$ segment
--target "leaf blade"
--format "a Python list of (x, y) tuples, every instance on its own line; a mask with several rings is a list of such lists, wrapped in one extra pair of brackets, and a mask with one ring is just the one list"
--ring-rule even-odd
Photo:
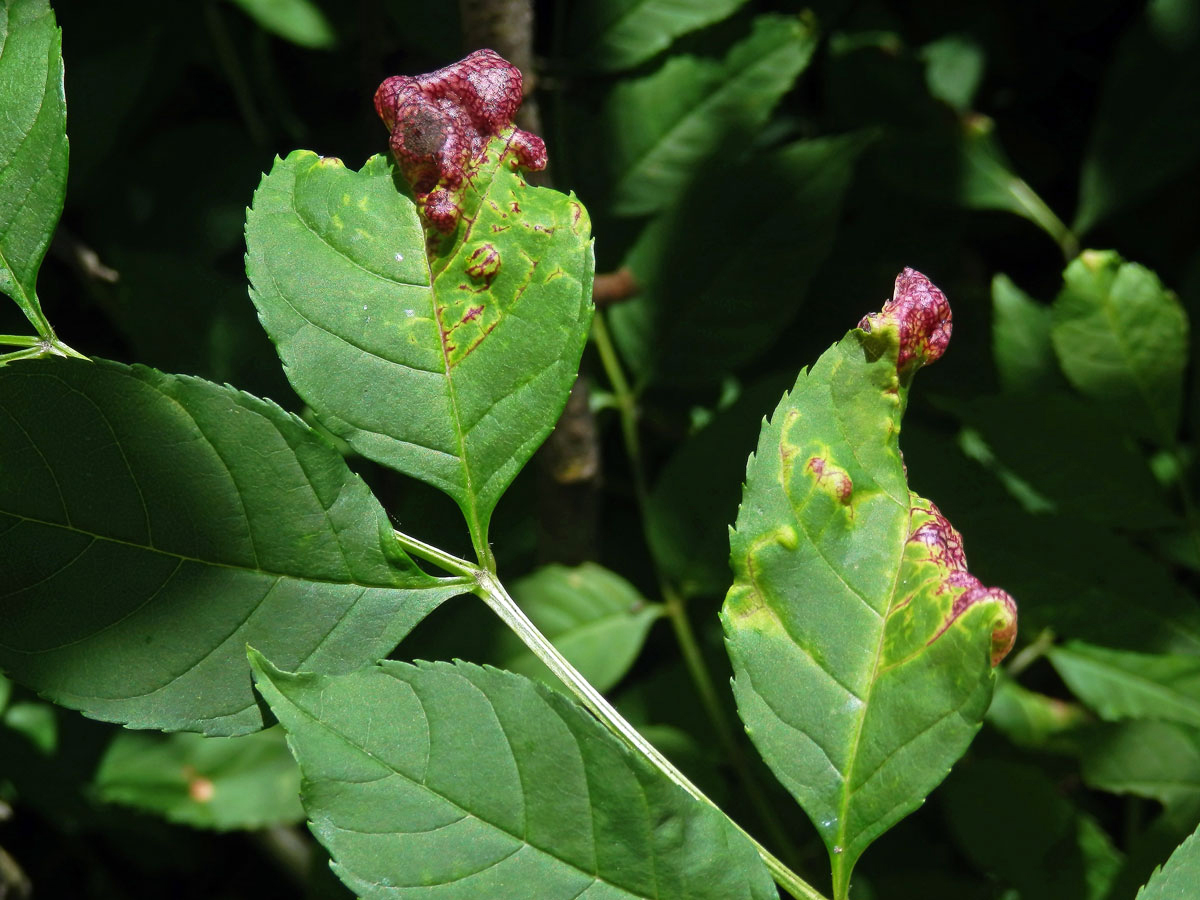
[(618, 0), (592, 0), (572, 10), (572, 39), (579, 52), (601, 71), (617, 71), (633, 67), (649, 59), (666, 48), (678, 37), (726, 18), (745, 4), (746, 0)]
[(197, 379), (111, 364), (60, 360), (30, 361), (0, 371), (0, 455), (6, 470), (25, 474), (0, 483), (0, 554), (7, 577), (0, 604), (7, 625), (0, 641), (0, 662), (10, 674), (56, 701), (95, 717), (142, 727), (237, 735), (262, 726), (242, 650), (247, 639), (271, 646), (278, 655), (321, 669), (347, 671), (385, 655), (422, 617), (459, 589), (422, 574), (394, 543), (386, 516), (364, 484), (346, 468), (339, 454), (299, 420), (266, 401)]
[[(424, 236), (413, 199), (397, 191), (392, 163), (374, 156), (359, 173), (303, 150), (277, 162), (260, 186), (247, 219), (247, 270), (253, 286), (252, 297), (296, 391), (313, 407), (323, 424), (364, 455), (447, 492), (464, 511), (477, 551), (485, 554), (487, 525), (499, 496), (552, 428), (573, 382), (591, 317), (590, 290), (593, 263), (587, 214), (576, 200), (546, 189), (529, 188), (494, 155), (490, 174), (475, 176), (482, 182), (470, 229), (460, 229), (448, 248), (427, 260)], [(472, 276), (470, 256), (489, 247), (500, 261), (494, 271)]]
[[(553, 692), (512, 674), (461, 663), (390, 663), (335, 678), (282, 672), (253, 654), (260, 689), (284, 725), (305, 777), (305, 800), (315, 835), (332, 853), (335, 869), (347, 885), (365, 898), (392, 896), (401, 885), (418, 897), (525, 897), (570, 898), (591, 893), (607, 897), (769, 898), (776, 890), (751, 847), (721, 815), (696, 803), (624, 749), (581, 710)], [(660, 824), (643, 831), (643, 808)]]
[[(912, 367), (899, 367), (906, 326), (890, 321), (887, 307), (867, 331), (853, 330), (796, 381), (764, 428), (748, 468), (743, 500), (730, 541), (735, 580), (721, 611), (740, 715), (764, 759), (813, 820), (829, 852), (836, 900), (845, 898), (853, 865), (872, 841), (915, 808), (944, 777), (978, 730), (991, 697), (994, 661), (1015, 634), (1015, 607), (1005, 593), (983, 587), (965, 569), (959, 536), (931, 503), (909, 492), (896, 440)], [(897, 299), (934, 288), (922, 276), (907, 270), (897, 281)]]
[(62, 211), (66, 188), (68, 145), (65, 128), (66, 115), (60, 33), (47, 0), (14, 0), (0, 10), (0, 92), (5, 98), (5, 115), (0, 121), (0, 291), (10, 295), (43, 338), (53, 335), (36, 295), (36, 277)]

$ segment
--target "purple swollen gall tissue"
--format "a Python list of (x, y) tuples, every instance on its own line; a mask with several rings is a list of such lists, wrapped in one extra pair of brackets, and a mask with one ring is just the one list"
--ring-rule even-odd
[(542, 138), (512, 126), (512, 120), (523, 100), (521, 71), (491, 50), (478, 50), (456, 63), (422, 76), (391, 76), (378, 87), (374, 100), (375, 108), (391, 134), (390, 147), (396, 161), (412, 188), (427, 222), (442, 233), (452, 232), (461, 215), (460, 202), (462, 189), (484, 157), (488, 142), (495, 136), (507, 136), (507, 154), (514, 164), (532, 170), (544, 169), (548, 160)]
[(897, 326), (899, 334), (898, 368), (903, 369), (914, 358), (919, 366), (934, 362), (943, 354), (950, 339), (952, 328), (951, 310), (945, 295), (927, 277), (907, 266), (896, 279), (893, 297), (886, 303), (881, 311), (863, 317), (858, 327), (867, 332), (893, 324)]

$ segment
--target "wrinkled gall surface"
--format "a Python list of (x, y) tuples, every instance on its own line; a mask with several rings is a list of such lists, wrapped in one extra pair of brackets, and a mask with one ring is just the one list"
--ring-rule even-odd
[(880, 312), (864, 316), (857, 327), (868, 332), (891, 325), (899, 329), (898, 368), (903, 369), (914, 359), (921, 365), (926, 365), (940, 358), (949, 342), (952, 330), (951, 310), (944, 294), (924, 275), (907, 266), (896, 279), (893, 297)]
[(545, 144), (539, 136), (513, 127), (512, 120), (523, 100), (521, 71), (490, 49), (475, 51), (459, 62), (425, 75), (389, 77), (378, 87), (374, 100), (376, 110), (391, 133), (390, 146), (399, 167), (411, 185), (425, 220), (440, 233), (451, 233), (462, 215), (462, 195), (474, 172), (485, 159), (487, 145), (493, 136), (506, 139), (505, 157), (512, 166), (541, 171), (547, 164)]

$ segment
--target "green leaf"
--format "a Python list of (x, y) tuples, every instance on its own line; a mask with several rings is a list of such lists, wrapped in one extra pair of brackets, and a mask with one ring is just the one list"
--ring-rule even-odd
[(1073, 693), (1105, 720), (1114, 721), (1126, 718), (1157, 718), (1200, 727), (1200, 657), (1163, 654), (1146, 654), (1100, 647), (1076, 641), (1050, 649), (1049, 659)]
[(1138, 894), (1136, 900), (1187, 900), (1195, 894), (1196, 887), (1200, 882), (1200, 828), (1178, 847), (1165, 864), (1154, 872), (1149, 881)]
[(930, 503), (909, 492), (896, 440), (913, 366), (897, 371), (899, 325), (878, 323), (868, 332), (853, 330), (801, 376), (764, 427), (747, 472), (746, 485), (731, 543), (735, 580), (722, 611), (739, 711), (762, 757), (811, 817), (831, 856), (835, 900), (845, 900), (853, 866), (869, 844), (920, 805), (970, 743), (990, 702), (994, 678), (991, 661), (1015, 631), (1015, 613), (1006, 594), (984, 589), (963, 567), (958, 536)]
[(1079, 204), (1074, 227), (1079, 234), (1085, 232), (1104, 219), (1159, 190), (1195, 164), (1200, 154), (1200, 93), (1194, 88), (1200, 77), (1200, 10), (1192, 0), (1153, 0), (1145, 5), (1143, 15), (1123, 36), (1105, 78), (1092, 133), (1080, 173)]
[(1051, 311), (1049, 307), (1036, 301), (1020, 289), (1005, 274), (997, 274), (992, 278), (993, 328), (992, 348), (998, 376), (1006, 393), (1029, 393), (1042, 389), (1061, 386), (1062, 382), (1051, 341)]
[(0, 290), (12, 297), (43, 338), (53, 334), (36, 295), (37, 275), (62, 210), (67, 181), (68, 145), (65, 129), (66, 114), (60, 32), (47, 0), (10, 0), (0, 7), (0, 90), (4, 111), (0, 118)]
[[(802, 308), (808, 284), (832, 247), (841, 215), (843, 198), (851, 182), (856, 161), (874, 137), (863, 132), (797, 142), (732, 166), (722, 160), (719, 173), (706, 171), (679, 204), (647, 226), (625, 260), (639, 285), (639, 295), (613, 308), (609, 318), (623, 357), (642, 380), (675, 385), (713, 382), (732, 369), (758, 359)], [(729, 221), (711, 187), (719, 183), (756, 183), (768, 183), (780, 202), (763, 205), (739, 225), (739, 239), (754, 250), (750, 258), (731, 251)], [(786, 300), (780, 300), (779, 285), (786, 285)]]
[[(597, 690), (604, 692), (616, 685), (634, 663), (651, 626), (663, 613), (662, 605), (648, 602), (627, 580), (592, 562), (574, 568), (555, 565), (547, 566), (515, 582), (511, 588), (512, 596), (537, 627), (585, 677)], [(497, 665), (555, 687), (561, 684), (510, 630), (504, 629), (497, 655)]]
[(689, 438), (664, 465), (646, 501), (646, 536), (662, 576), (685, 597), (697, 595), (722, 596), (728, 589), (732, 579), (728, 561), (728, 530), (737, 513), (746, 461), (746, 448), (753, 443), (762, 423), (763, 411), (772, 407), (793, 381), (789, 376), (786, 383), (780, 378), (766, 379), (747, 388), (733, 405), (717, 414), (711, 422)]
[(620, 82), (612, 91), (607, 105), (606, 124), (616, 138), (606, 164), (614, 176), (611, 211), (620, 216), (638, 216), (673, 207), (701, 164), (719, 153), (724, 157), (747, 149), (773, 109), (808, 64), (817, 43), (815, 28), (798, 18), (766, 15), (756, 18), (751, 35), (733, 47), (723, 62), (692, 56), (673, 56), (652, 75)]
[(25, 736), (41, 753), (49, 755), (54, 752), (58, 742), (58, 726), (54, 708), (49, 704), (38, 702), (16, 702), (5, 709), (0, 721), (8, 728)]
[(1074, 254), (1078, 248), (1076, 240), (1067, 228), (1029, 184), (1015, 174), (1014, 169), (994, 134), (994, 123), (989, 117), (972, 113), (963, 120), (960, 146), (962, 166), (959, 188), (959, 200), (968, 208), (1006, 211), (1026, 219), (1041, 228), (1069, 254)]
[(117, 734), (101, 760), (93, 783), (101, 801), (122, 804), (162, 815), (170, 822), (219, 830), (260, 828), (297, 822), (305, 818), (299, 799), (300, 775), (281, 728), (273, 728), (240, 737), (213, 737), (184, 733), (163, 735), (124, 731)]
[(1053, 306), (1052, 340), (1063, 370), (1073, 385), (1090, 398), (1103, 403), (1115, 418), (1139, 436), (1149, 436), (1164, 444), (1173, 443), (1179, 420), (1183, 375), (1187, 359), (1188, 321), (1176, 295), (1164, 288), (1155, 273), (1135, 263), (1127, 263), (1114, 251), (1085, 251), (1064, 271), (1064, 286)]
[[(547, 189), (529, 187), (496, 154), (504, 145), (496, 139), (465, 203), (464, 224), (430, 261), (414, 201), (397, 188), (395, 167), (386, 159), (374, 156), (359, 173), (307, 151), (297, 151), (275, 165), (259, 187), (247, 219), (247, 266), (260, 316), (283, 361), (292, 384), (326, 426), (363, 455), (434, 485), (449, 494), (463, 510), (477, 553), (485, 561), (489, 517), (505, 489), (553, 427), (573, 384), (592, 313), (590, 293), (593, 264), (587, 212), (575, 199)], [(483, 274), (470, 259), (498, 253), (498, 266)]]
[[(1015, 496), (1028, 489), (1046, 504), (1037, 512), (1055, 511), (1070, 517), (1124, 529), (1161, 527), (1177, 521), (1139, 448), (1100, 411), (1067, 393), (1047, 392), (1034, 399), (1024, 395), (975, 396), (956, 404), (946, 403), (972, 431), (967, 447), (974, 459), (995, 472)], [(1069, 467), (1062, 464), (1064, 457), (1072, 459)]]
[(1121, 864), (1121, 855), (1094, 819), (1078, 810), (1063, 794), (1061, 789), (1036, 765), (996, 760), (971, 760), (947, 780), (941, 799), (947, 814), (950, 835), (980, 870), (1019, 890), (1021, 900), (1102, 900)]
[(975, 39), (967, 35), (950, 34), (925, 45), (919, 53), (926, 65), (925, 77), (930, 94), (946, 103), (959, 112), (964, 112), (970, 107), (984, 72), (986, 58), (984, 50)]
[(93, 717), (143, 727), (230, 735), (256, 730), (263, 725), (243, 653), (250, 640), (291, 664), (332, 672), (351, 670), (386, 655), (419, 620), (460, 587), (425, 576), (396, 546), (382, 508), (333, 448), (295, 417), (266, 401), (204, 381), (138, 367), (60, 360), (28, 361), (0, 370), (0, 470), (8, 474), (0, 482), (0, 622), (0, 667), (48, 698)]
[(1139, 718), (1097, 728), (1087, 736), (1081, 761), (1083, 779), (1090, 786), (1100, 790), (1154, 799), (1171, 808), (1181, 804), (1195, 804), (1200, 798), (1200, 730), (1171, 722)]
[(667, 47), (677, 38), (687, 33), (725, 19), (745, 4), (747, 0), (576, 0), (571, 7), (570, 58), (584, 57), (593, 68), (606, 71), (614, 71), (633, 67), (649, 59)]
[(334, 31), (319, 7), (309, 0), (231, 0), (265, 29), (295, 44), (309, 48), (326, 49), (333, 46), (337, 40)]
[(587, 713), (552, 691), (513, 674), (467, 664), (390, 662), (339, 677), (284, 673), (252, 651), (259, 689), (285, 728), (304, 777), (303, 797), (313, 832), (333, 857), (335, 871), (360, 897), (481, 897), (508, 900), (596, 897), (713, 900), (776, 897), (776, 890), (753, 848), (721, 813), (694, 800), (622, 746)]
[(1042, 750), (1072, 752), (1076, 746), (1071, 740), (1071, 733), (1092, 719), (1082, 706), (1027, 689), (1011, 678), (1001, 673), (998, 678), (992, 701), (986, 716), (986, 721), (1019, 747)]

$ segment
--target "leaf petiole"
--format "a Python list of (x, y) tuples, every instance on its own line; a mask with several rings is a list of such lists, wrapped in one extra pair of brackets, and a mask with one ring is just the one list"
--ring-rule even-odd
[[(644, 757), (670, 780), (701, 802), (725, 814), (718, 806), (701, 791), (626, 720), (607, 701), (571, 664), (528, 618), (494, 575), (486, 570), (475, 570), (476, 593), (551, 671), (562, 681), (581, 703), (630, 748)], [(766, 865), (775, 882), (798, 900), (828, 900), (822, 894), (793, 872), (734, 821), (734, 826), (750, 841)]]

